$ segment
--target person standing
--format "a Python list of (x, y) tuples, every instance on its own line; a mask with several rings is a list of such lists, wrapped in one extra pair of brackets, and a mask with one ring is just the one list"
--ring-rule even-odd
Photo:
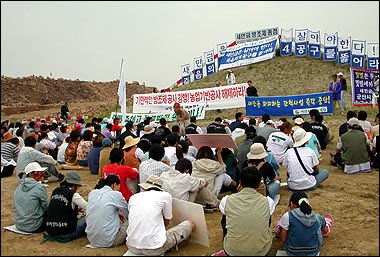
[(343, 114), (342, 108), (341, 105), (341, 89), (342, 87), (340, 82), (338, 81), (337, 80), (337, 74), (333, 74), (332, 77), (332, 81), (330, 81), (329, 86), (329, 91), (333, 92), (332, 93), (333, 109), (334, 112), (335, 110), (336, 104), (338, 104), (339, 108), (340, 110), (341, 108), (341, 114)]
[(190, 115), (188, 111), (182, 108), (178, 102), (176, 102), (173, 107), (176, 115), (176, 119), (180, 128), (180, 133), (183, 137), (186, 134), (185, 129), (190, 123)]
[(249, 96), (258, 97), (258, 95), (256, 87), (254, 87), (251, 80), (249, 80), (247, 81), (248, 87), (246, 89), (246, 95)]
[(69, 113), (68, 103), (66, 101), (61, 107), (61, 117), (67, 124), (67, 121)]
[(346, 109), (346, 105), (345, 96), (347, 93), (347, 82), (345, 78), (343, 77), (343, 73), (341, 72), (340, 71), (337, 75), (340, 81), (341, 85), (341, 100), (342, 110), (344, 110)]
[(234, 85), (236, 83), (236, 79), (234, 74), (233, 74), (232, 70), (228, 70), (228, 74), (226, 75), (226, 79), (227, 85)]

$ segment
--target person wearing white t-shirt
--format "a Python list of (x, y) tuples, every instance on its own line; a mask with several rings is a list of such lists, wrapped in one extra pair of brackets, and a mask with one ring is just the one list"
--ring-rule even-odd
[(228, 70), (228, 72), (226, 76), (226, 81), (227, 85), (234, 85), (236, 83), (236, 79), (234, 74), (233, 74), (232, 70)]
[(287, 150), (293, 147), (293, 141), (291, 137), (290, 137), (292, 125), (288, 122), (287, 121), (282, 123), (279, 127), (280, 131), (276, 132), (272, 132), (269, 136), (267, 143), (267, 149), (271, 151), (279, 164), (282, 164), (284, 157), (285, 154)]
[[(294, 143), (293, 148), (286, 151), (282, 164), (287, 168), (287, 183), (290, 191), (309, 190), (313, 190), (317, 188), (324, 180), (328, 178), (329, 174), (328, 170), (324, 169), (319, 169), (319, 161), (314, 151), (310, 148), (305, 146), (312, 136), (312, 132), (306, 132), (304, 129), (300, 128), (293, 133)], [(302, 162), (306, 170), (302, 166), (296, 154), (296, 150), (297, 151)]]
[(166, 230), (166, 226), (168, 226), (173, 216), (172, 209), (172, 196), (167, 192), (162, 192), (163, 182), (160, 177), (152, 175), (148, 177), (145, 183), (140, 183), (139, 186), (145, 191), (132, 195), (129, 201), (129, 213), (128, 218), (129, 224), (127, 230), (126, 244), (129, 252), (138, 255), (158, 256), (163, 255), (169, 250), (189, 238), (190, 235), (195, 226), (194, 222), (190, 220), (186, 220)]

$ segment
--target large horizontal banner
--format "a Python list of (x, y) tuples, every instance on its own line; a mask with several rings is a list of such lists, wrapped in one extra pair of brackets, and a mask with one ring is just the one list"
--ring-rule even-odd
[(274, 57), (278, 36), (273, 36), (267, 38), (256, 41), (246, 43), (234, 46), (227, 49), (224, 56), (218, 59), (219, 70), (241, 66), (263, 61), (270, 59)]
[(372, 99), (374, 91), (374, 80), (375, 74), (379, 74), (379, 70), (370, 70), (351, 67), (351, 73), (352, 95), (352, 106), (372, 106)]
[[(152, 117), (152, 121), (155, 122), (159, 123), (159, 120), (163, 117), (165, 117), (168, 122), (175, 120), (176, 120), (176, 116), (174, 112), (173, 110), (173, 112), (153, 113), (139, 113), (141, 114), (133, 113), (128, 113), (126, 114), (126, 118), (125, 120), (121, 122), (121, 124), (125, 124), (126, 122), (131, 121), (135, 124), (137, 124), (144, 121), (147, 117)], [(204, 119), (205, 115), (206, 106), (205, 104), (192, 108), (188, 108), (190, 109), (185, 108), (189, 112), (190, 116), (195, 116), (197, 120), (199, 120)], [(116, 117), (122, 119), (122, 113), (111, 112), (110, 119), (114, 119)]]
[(239, 84), (224, 86), (201, 89), (161, 93), (149, 94), (133, 94), (133, 113), (154, 113), (163, 112), (167, 110), (172, 110), (174, 103), (177, 102), (182, 106), (191, 105), (195, 105), (197, 106), (206, 103), (206, 110), (233, 108), (245, 107), (245, 100), (244, 98), (246, 94), (247, 82)]
[(332, 92), (324, 92), (322, 93), (308, 94), (300, 95), (282, 96), (260, 97), (245, 97), (246, 107), (246, 116), (262, 116), (265, 112), (272, 116), (287, 116), (304, 115), (308, 115), (311, 109), (318, 109), (321, 114), (333, 114), (332, 97)]

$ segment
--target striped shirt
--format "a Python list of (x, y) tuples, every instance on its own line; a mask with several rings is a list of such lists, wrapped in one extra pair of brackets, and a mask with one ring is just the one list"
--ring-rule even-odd
[(21, 148), (17, 146), (10, 142), (5, 142), (1, 144), (1, 154), (5, 160), (9, 161), (12, 159), (15, 161), (17, 161), (18, 156), (20, 149)]
[(167, 172), (172, 169), (171, 168), (171, 167), (164, 163), (160, 161), (157, 161), (151, 158), (149, 160), (145, 161), (142, 162), (139, 167), (139, 175), (140, 183), (145, 183), (149, 176), (152, 175), (160, 176), (162, 172)]

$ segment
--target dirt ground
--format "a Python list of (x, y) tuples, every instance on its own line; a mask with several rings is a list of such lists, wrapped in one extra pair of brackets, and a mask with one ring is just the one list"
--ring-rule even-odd
[[(354, 255), (367, 256), (379, 256), (379, 172), (375, 170), (366, 174), (347, 175), (337, 168), (329, 165), (329, 153), (334, 151), (336, 146), (338, 126), (345, 121), (345, 117), (338, 114), (325, 119), (335, 137), (323, 153), (321, 167), (329, 170), (329, 178), (317, 189), (307, 193), (314, 211), (323, 215), (329, 213), (334, 217), (335, 222), (333, 226), (331, 236), (323, 239), (323, 246), (320, 255), (325, 256), (331, 255), (340, 256)], [(64, 256), (121, 256), (128, 250), (125, 245), (107, 249), (89, 249), (84, 246), (89, 243), (86, 237), (68, 243), (46, 242), (42, 243), (43, 239), (42, 233), (30, 235), (21, 235), (1, 229), (1, 255), (35, 256), (39, 255)], [(208, 248), (192, 242), (175, 252), (168, 252), (166, 256), (209, 256), (213, 253), (222, 249), (222, 230), (220, 225), (221, 215), (220, 211), (212, 213), (205, 213), (209, 237), (210, 247)], [(16, 177), (1, 178), (1, 227), (14, 224), (13, 218), (14, 214), (13, 207), (13, 192), (17, 186)], [(272, 217), (271, 230), (275, 231), (274, 225), (286, 210), (290, 194), (287, 187), (282, 187), (280, 191), (281, 199)], [(95, 185), (97, 180), (97, 176), (91, 175), (89, 171), (79, 171), (84, 185), (80, 190), (81, 195), (87, 199), (88, 194)], [(274, 256), (277, 250), (282, 249), (282, 245), (279, 239), (274, 239), (268, 256)], [(53, 189), (58, 186), (58, 182), (51, 182), (47, 188), (49, 197)], [(286, 170), (282, 167), (280, 171), (283, 181), (285, 181)], [(370, 114), (368, 119), (372, 121)]]

